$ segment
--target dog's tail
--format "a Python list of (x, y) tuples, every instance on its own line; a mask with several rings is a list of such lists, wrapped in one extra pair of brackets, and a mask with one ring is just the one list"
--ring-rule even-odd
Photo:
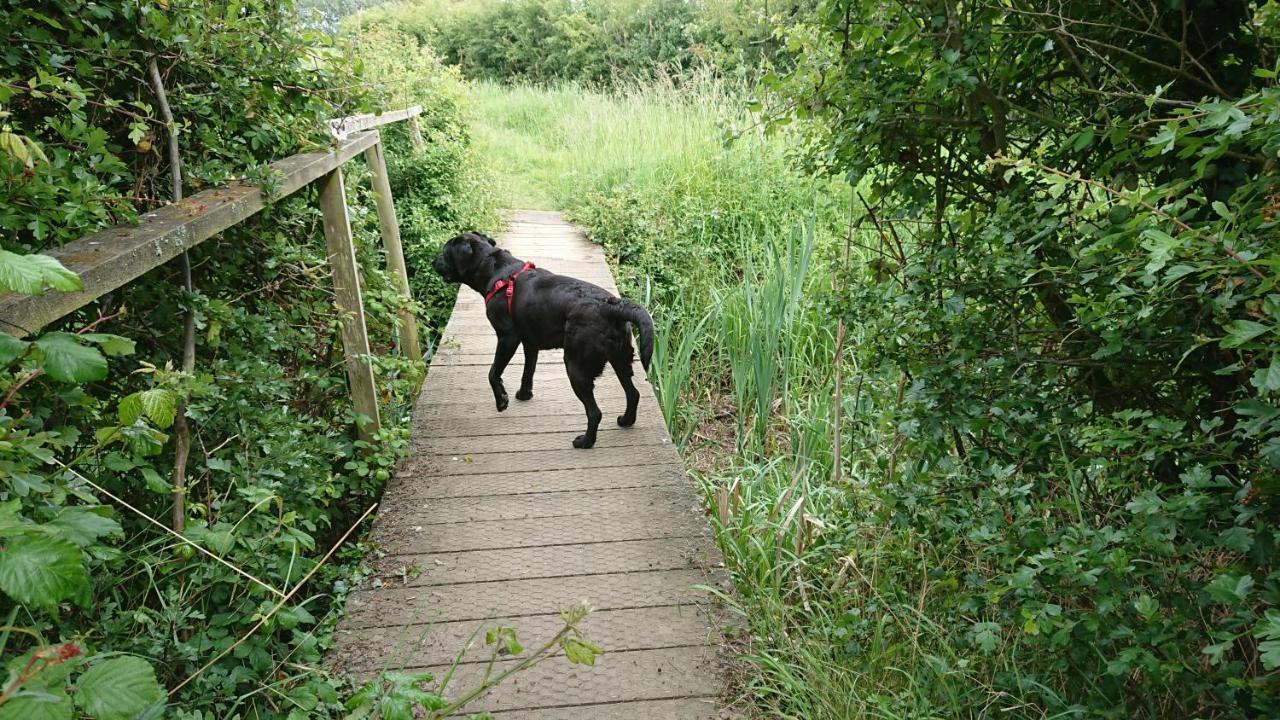
[(606, 305), (606, 314), (613, 319), (632, 323), (638, 329), (640, 357), (643, 368), (648, 371), (652, 355), (654, 343), (654, 326), (650, 315), (643, 307), (636, 303), (626, 299), (610, 298)]

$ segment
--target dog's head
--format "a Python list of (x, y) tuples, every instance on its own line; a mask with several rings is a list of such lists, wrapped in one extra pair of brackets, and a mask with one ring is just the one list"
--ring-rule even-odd
[(432, 263), (433, 269), (448, 283), (472, 283), (476, 278), (476, 273), (487, 265), (486, 261), (495, 251), (496, 243), (493, 239), (478, 233), (468, 233), (458, 235), (448, 241)]

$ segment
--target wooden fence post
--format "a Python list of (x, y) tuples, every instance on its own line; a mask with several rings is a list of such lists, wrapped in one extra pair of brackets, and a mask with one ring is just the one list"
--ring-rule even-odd
[[(365, 152), (365, 158), (371, 172), (381, 235), (385, 250), (388, 269), (399, 291), (407, 298), (412, 298), (400, 236), (399, 228), (390, 187), (381, 142), (371, 145)], [(416, 363), (422, 359), (418, 336), (417, 319), (409, 309), (400, 311), (399, 345), (401, 353)]]
[(412, 116), (407, 119), (409, 128), (409, 134), (411, 146), (416, 150), (422, 148), (424, 144), (424, 140), (416, 116)]
[(354, 243), (345, 200), (345, 193), (341, 167), (337, 167), (320, 179), (320, 199), (329, 263), (332, 271), (337, 303), (342, 315), (341, 336), (354, 411), (370, 418), (370, 423), (359, 425), (359, 436), (368, 441), (380, 426), (380, 422), (358, 272)]

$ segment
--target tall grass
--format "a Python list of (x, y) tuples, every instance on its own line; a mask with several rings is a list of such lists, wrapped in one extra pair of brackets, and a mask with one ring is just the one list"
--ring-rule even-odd
[(651, 187), (696, 177), (700, 168), (722, 151), (722, 121), (746, 119), (727, 90), (718, 83), (703, 81), (694, 90), (682, 89), (669, 80), (649, 84), (629, 84), (607, 92), (567, 84), (555, 87), (509, 86), (484, 81), (475, 85), (476, 143), (495, 161), (498, 187), (511, 206), (539, 209), (566, 209), (575, 206), (575, 193), (621, 186)]
[[(700, 479), (720, 547), (735, 581), (734, 603), (746, 618), (747, 660), (755, 669), (741, 691), (774, 716), (810, 720), (857, 718), (1039, 717), (1035, 709), (988, 690), (982, 679), (992, 672), (1017, 670), (970, 654), (969, 645), (941, 630), (930, 603), (974, 561), (880, 526), (874, 518), (895, 500), (878, 496), (876, 480), (897, 462), (904, 429), (894, 417), (905, 389), (902, 377), (862, 374), (853, 361), (860, 331), (851, 327), (838, 359), (835, 325), (828, 307), (834, 270), (843, 270), (849, 189), (804, 176), (786, 161), (793, 142), (787, 136), (761, 134), (736, 89), (703, 78), (679, 86), (670, 82), (627, 86), (607, 93), (566, 86), (547, 89), (478, 85), (476, 139), (500, 173), (499, 186), (508, 206), (563, 209), (607, 249), (624, 294), (648, 301), (657, 326), (653, 371), (658, 401), (668, 426)], [(842, 458), (836, 452), (836, 433), (842, 437)], [(858, 235), (853, 245), (875, 243)], [(844, 371), (837, 388), (836, 365)]]

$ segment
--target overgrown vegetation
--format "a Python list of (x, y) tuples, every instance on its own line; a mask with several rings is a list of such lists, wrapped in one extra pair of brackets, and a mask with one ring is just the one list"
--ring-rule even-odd
[[(314, 189), (292, 196), (191, 252), (196, 291), (180, 291), (175, 267), (161, 268), (24, 341), (15, 338), (28, 328), (5, 327), (0, 339), (0, 648), (7, 673), (0, 695), (1, 718), (140, 717), (227, 717), (323, 717), (345, 712), (336, 679), (318, 669), (361, 551), (351, 543), (321, 562), (375, 500), (407, 438), (407, 412), (422, 371), (391, 351), (398, 310), (406, 305), (385, 273), (367, 178), (359, 162), (345, 166), (385, 428), (369, 442), (356, 441)], [(406, 235), (417, 242), (486, 220), (485, 197), (466, 174), (466, 133), (458, 118), (459, 80), (428, 57), (371, 41), (361, 51), (374, 69), (397, 62), (398, 92), (366, 85), (356, 58), (324, 36), (299, 29), (290, 2), (95, 2), (61, 0), (0, 8), (10, 40), (0, 58), (0, 179), (7, 199), (0, 208), (0, 292), (59, 292), (79, 286), (76, 277), (37, 254), (107, 226), (131, 222), (169, 199), (166, 133), (146, 71), (155, 58), (174, 111), (187, 193), (241, 179), (273, 185), (265, 164), (300, 152), (328, 149), (327, 119), (408, 101), (431, 108), (423, 123), (427, 149), (416, 153), (402, 136), (388, 140)], [(175, 446), (168, 435), (181, 401), (193, 430), (182, 524), (170, 520)], [(197, 314), (196, 370), (181, 373), (182, 315), (189, 308)], [(439, 319), (442, 296), (422, 294), (410, 307), (421, 316)]]
[[(262, 162), (326, 143), (320, 121), (379, 101), (427, 106), (422, 153), (393, 131), (392, 171), (410, 263), (420, 263), (455, 226), (491, 224), (490, 199), (465, 168), (495, 176), (500, 204), (563, 208), (609, 250), (625, 293), (649, 301), (659, 328), (654, 379), (668, 424), (700, 478), (735, 587), (751, 673), (737, 691), (772, 715), (793, 718), (1271, 717), (1280, 712), (1280, 573), (1275, 569), (1280, 385), (1277, 215), (1280, 211), (1280, 7), (1272, 0), (1173, 0), (1158, 3), (823, 0), (428, 1), (371, 7), (343, 22), (363, 61), (294, 26), (279, 4), (86, 3), (56, 0), (57, 11), (0, 10), (17, 41), (0, 58), (0, 174), (12, 199), (0, 209), (2, 283), (19, 291), (75, 287), (75, 278), (28, 255), (163, 203), (161, 138), (142, 64), (160, 58), (180, 122), (190, 190), (259, 172)], [(0, 585), (10, 630), (0, 636), (11, 675), (63, 716), (97, 710), (108, 669), (141, 705), (155, 701), (145, 657), (170, 689), (233, 643), (274, 604), (273, 594), (130, 514), (103, 492), (166, 518), (172, 457), (163, 432), (180, 397), (197, 431), (186, 539), (277, 588), (294, 584), (368, 505), (403, 439), (405, 400), (416, 372), (387, 353), (399, 303), (380, 271), (369, 208), (357, 177), (350, 183), (391, 422), (372, 447), (354, 444), (312, 203), (297, 197), (195, 253), (198, 292), (184, 297), (158, 272), (30, 343), (1, 340), (0, 462), (8, 480), (0, 507)], [(331, 561), (258, 633), (173, 695), (181, 717), (323, 715), (339, 708), (333, 682), (314, 670), (350, 569)], [(352, 700), (362, 710), (447, 706), (396, 675)], [(198, 373), (172, 372), (185, 307), (200, 317)], [(412, 279), (423, 315), (438, 319), (450, 292), (424, 271)], [(0, 717), (25, 716), (6, 695)], [(317, 2), (331, 27), (339, 5)]]
[(761, 63), (777, 57), (782, 49), (774, 34), (776, 17), (790, 17), (813, 5), (812, 0), (775, 0), (771, 3), (754, 0), (421, 0), (375, 6), (343, 21), (347, 29), (385, 27), (408, 33), (438, 52), (448, 64), (458, 66), (468, 78), (532, 82), (575, 81), (592, 85), (702, 68), (733, 75), (754, 75)]
[[(483, 89), (480, 138), (516, 177), (508, 191), (565, 208), (611, 250), (626, 293), (651, 300), (660, 329), (656, 376), (667, 421), (706, 480), (708, 500), (749, 627), (752, 698), (783, 717), (1263, 717), (1277, 713), (1280, 633), (1274, 549), (1277, 414), (1275, 407), (1278, 127), (1275, 2), (1076, 3), (882, 2), (843, 0), (788, 20), (793, 70), (764, 78), (751, 100), (718, 87), (625, 87), (604, 95), (571, 87)], [(787, 168), (785, 158), (852, 184), (839, 188)], [(762, 138), (748, 106), (768, 118), (772, 133)]]

